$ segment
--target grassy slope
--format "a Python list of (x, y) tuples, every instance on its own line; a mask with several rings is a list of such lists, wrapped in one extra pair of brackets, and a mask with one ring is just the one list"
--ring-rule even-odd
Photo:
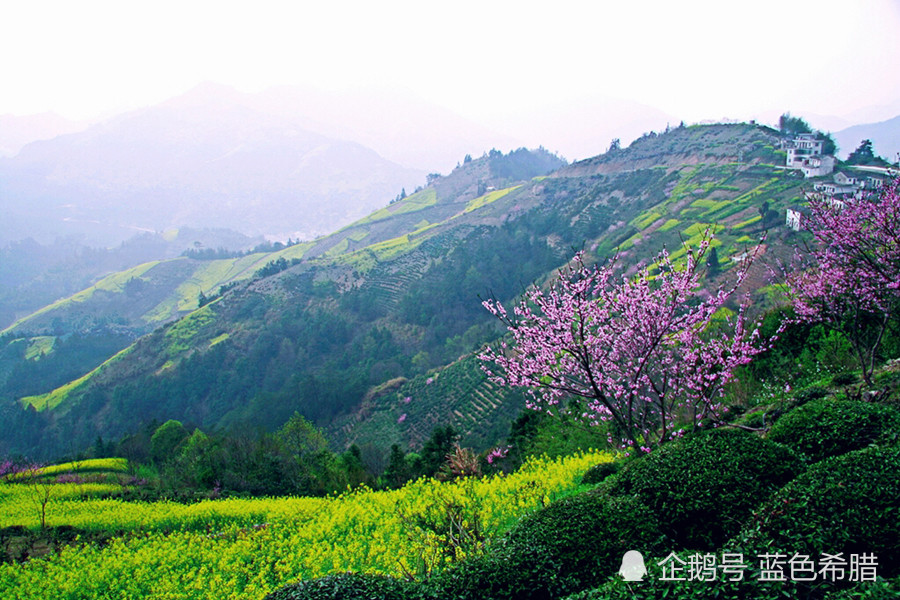
[(96, 368), (83, 376), (49, 392), (41, 395), (23, 397), (19, 401), (22, 406), (30, 406), (39, 411), (55, 408), (68, 398), (71, 393), (87, 385), (91, 380), (95, 376), (125, 356), (133, 349), (132, 345), (113, 356)]
[[(319, 241), (300, 244), (276, 252), (251, 254), (243, 257), (208, 261), (196, 261), (180, 258), (150, 263), (108, 276), (90, 288), (60, 301), (16, 322), (6, 331), (25, 330), (48, 323), (52, 318), (62, 315), (75, 304), (87, 302), (100, 290), (120, 295), (125, 302), (125, 283), (134, 278), (153, 282), (154, 268), (163, 265), (190, 265), (181, 269), (177, 285), (148, 311), (130, 316), (148, 324), (161, 324), (181, 316), (188, 316), (166, 332), (168, 360), (160, 370), (172, 369), (181, 354), (191, 349), (193, 338), (201, 325), (209, 322), (208, 311), (195, 311), (199, 293), (211, 295), (222, 285), (251, 279), (257, 270), (269, 262), (283, 258), (289, 261), (322, 252), (324, 256), (364, 269), (368, 256), (374, 256), (377, 261), (385, 261), (410, 251), (418, 245), (418, 241), (410, 239), (410, 233), (420, 241), (439, 223), (430, 223), (423, 217), (413, 225), (415, 230), (396, 237), (378, 240), (391, 232), (402, 230), (403, 224), (381, 229), (378, 235), (369, 233), (368, 225), (377, 221), (390, 220), (392, 216), (423, 212), (428, 216), (427, 209), (437, 204), (437, 192), (432, 188), (428, 188), (391, 205)], [(80, 389), (107, 366), (108, 361), (79, 378), (44, 394), (22, 398), (19, 403), (41, 410), (56, 408), (73, 392)], [(464, 211), (469, 213), (495, 201), (519, 186), (492, 192), (469, 202)], [(226, 332), (209, 342), (208, 349), (229, 338)], [(350, 251), (351, 241), (360, 249)], [(42, 348), (53, 347), (45, 343)]]

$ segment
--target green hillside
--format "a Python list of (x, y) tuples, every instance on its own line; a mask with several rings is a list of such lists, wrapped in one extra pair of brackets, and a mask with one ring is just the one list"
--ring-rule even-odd
[(136, 334), (145, 333), (162, 323), (183, 315), (197, 308), (199, 293), (213, 294), (220, 286), (251, 278), (271, 257), (266, 252), (234, 258), (207, 261), (195, 260), (182, 257), (150, 262), (106, 276), (95, 284), (67, 298), (59, 300), (15, 322), (0, 334), (47, 333), (62, 329), (62, 334), (89, 330), (103, 320), (115, 322)]
[[(420, 444), (435, 424), (454, 424), (471, 444), (485, 448), (502, 435), (523, 404), (522, 398), (503, 394), (486, 383), (470, 353), (503, 333), (479, 302), (490, 295), (507, 303), (533, 281), (540, 281), (583, 247), (592, 260), (604, 260), (619, 250), (621, 259), (635, 264), (652, 256), (664, 245), (675, 251), (683, 241), (696, 240), (707, 224), (715, 227), (722, 272), (758, 245), (764, 230), (771, 231), (763, 253), (777, 252), (786, 233), (782, 224), (785, 206), (803, 196), (804, 180), (773, 165), (776, 133), (753, 125), (719, 125), (682, 128), (640, 139), (630, 148), (547, 173), (518, 153), (495, 153), (465, 164), (421, 190), (329, 236), (263, 256), (203, 263), (182, 259), (153, 266), (132, 279), (148, 278), (156, 269), (183, 270), (163, 296), (128, 313), (130, 320), (160, 326), (134, 343), (126, 355), (55, 390), (46, 389), (6, 410), (8, 427), (0, 435), (9, 447), (21, 447), (16, 431), (41, 431), (43, 451), (61, 448), (60, 431), (67, 431), (66, 444), (88, 445), (98, 436), (119, 437), (149, 420), (175, 418), (204, 429), (252, 426), (275, 429), (297, 411), (329, 430), (333, 443)], [(165, 321), (188, 309), (201, 291), (213, 301), (177, 322)], [(549, 156), (535, 153), (536, 165), (546, 169)], [(386, 384), (400, 378), (406, 383), (383, 394)], [(45, 333), (35, 325), (50, 316), (42, 313), (31, 322), (35, 333)], [(90, 297), (112, 297), (116, 292), (98, 289)], [(220, 296), (218, 286), (238, 282)]]

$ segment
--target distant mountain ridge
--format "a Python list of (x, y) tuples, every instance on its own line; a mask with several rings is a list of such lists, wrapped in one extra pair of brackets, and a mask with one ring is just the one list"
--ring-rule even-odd
[(141, 231), (158, 231), (181, 226), (230, 228), (251, 235), (263, 234), (311, 238), (330, 231), (376, 209), (405, 188), (411, 189), (423, 182), (425, 173), (396, 165), (358, 143), (331, 139), (278, 118), (254, 110), (225, 97), (203, 97), (200, 102), (169, 103), (121, 115), (80, 132), (30, 144), (13, 158), (0, 159), (0, 198), (7, 218), (0, 225), (0, 242), (28, 236), (53, 239), (57, 235), (79, 234), (103, 244), (117, 243)]
[(876, 155), (880, 156), (893, 163), (900, 160), (900, 115), (891, 119), (876, 123), (862, 124), (849, 127), (836, 132), (833, 136), (839, 147), (840, 155), (845, 158), (860, 145), (862, 141), (868, 139), (873, 142), (873, 149)]
[[(478, 156), (493, 148), (509, 150), (526, 145), (514, 134), (495, 131), (444, 108), (420, 99), (406, 90), (361, 89), (330, 92), (307, 87), (279, 86), (254, 94), (242, 94), (239, 101), (254, 110), (274, 115), (331, 138), (355, 141), (373, 149), (387, 159), (407, 167), (430, 172), (447, 173), (467, 154)], [(213, 84), (206, 84), (191, 92), (201, 95), (221, 87)]]
[(7, 157), (15, 155), (26, 145), (35, 141), (52, 139), (58, 136), (83, 130), (87, 127), (87, 123), (81, 123), (68, 120), (54, 113), (40, 113), (24, 116), (0, 115), (0, 157)]

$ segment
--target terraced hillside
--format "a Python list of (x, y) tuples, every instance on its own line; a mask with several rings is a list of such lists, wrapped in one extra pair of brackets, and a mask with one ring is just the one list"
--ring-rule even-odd
[[(468, 443), (485, 447), (504, 434), (523, 401), (485, 382), (471, 353), (504, 333), (479, 302), (489, 295), (508, 303), (532, 282), (543, 280), (582, 247), (598, 262), (617, 252), (628, 265), (646, 261), (665, 245), (677, 255), (682, 240), (694, 242), (708, 224), (715, 228), (722, 273), (750, 252), (777, 254), (792, 234), (782, 226), (785, 206), (798, 200), (810, 184), (775, 165), (776, 133), (753, 125), (693, 126), (643, 138), (631, 148), (561, 169), (550, 176), (513, 181), (492, 170), (493, 155), (471, 162), (418, 192), (326, 238), (263, 256), (254, 265), (275, 266), (216, 296), (205, 307), (140, 339), (125, 355), (72, 385), (6, 407), (7, 425), (0, 438), (10, 440), (10, 429), (41, 431), (44, 448), (59, 447), (61, 431), (71, 432), (67, 444), (90, 444), (97, 435), (118, 437), (149, 419), (176, 419), (203, 427), (278, 427), (296, 410), (329, 429), (336, 444), (371, 441), (383, 447), (395, 442), (416, 446), (437, 423), (452, 423), (465, 433)], [(769, 230), (765, 247), (759, 240)], [(43, 411), (22, 410), (26, 404)]]
[(366, 445), (379, 445), (383, 439), (404, 440), (414, 446), (419, 446), (430, 436), (434, 427), (450, 424), (461, 436), (461, 444), (478, 448), (488, 447), (508, 433), (510, 423), (524, 407), (524, 394), (501, 387), (487, 380), (476, 357), (469, 355), (445, 367), (400, 383), (398, 387), (365, 399), (358, 412), (336, 421), (332, 427), (332, 438), (339, 443)]

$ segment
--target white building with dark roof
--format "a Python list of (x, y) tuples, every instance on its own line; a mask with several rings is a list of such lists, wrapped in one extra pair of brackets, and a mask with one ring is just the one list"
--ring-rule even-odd
[(833, 156), (824, 154), (825, 139), (820, 139), (818, 134), (808, 133), (810, 134), (798, 134), (793, 138), (782, 143), (782, 147), (786, 153), (786, 167), (792, 169), (798, 169), (802, 171), (805, 177), (818, 177), (827, 175), (833, 172), (836, 160)]

